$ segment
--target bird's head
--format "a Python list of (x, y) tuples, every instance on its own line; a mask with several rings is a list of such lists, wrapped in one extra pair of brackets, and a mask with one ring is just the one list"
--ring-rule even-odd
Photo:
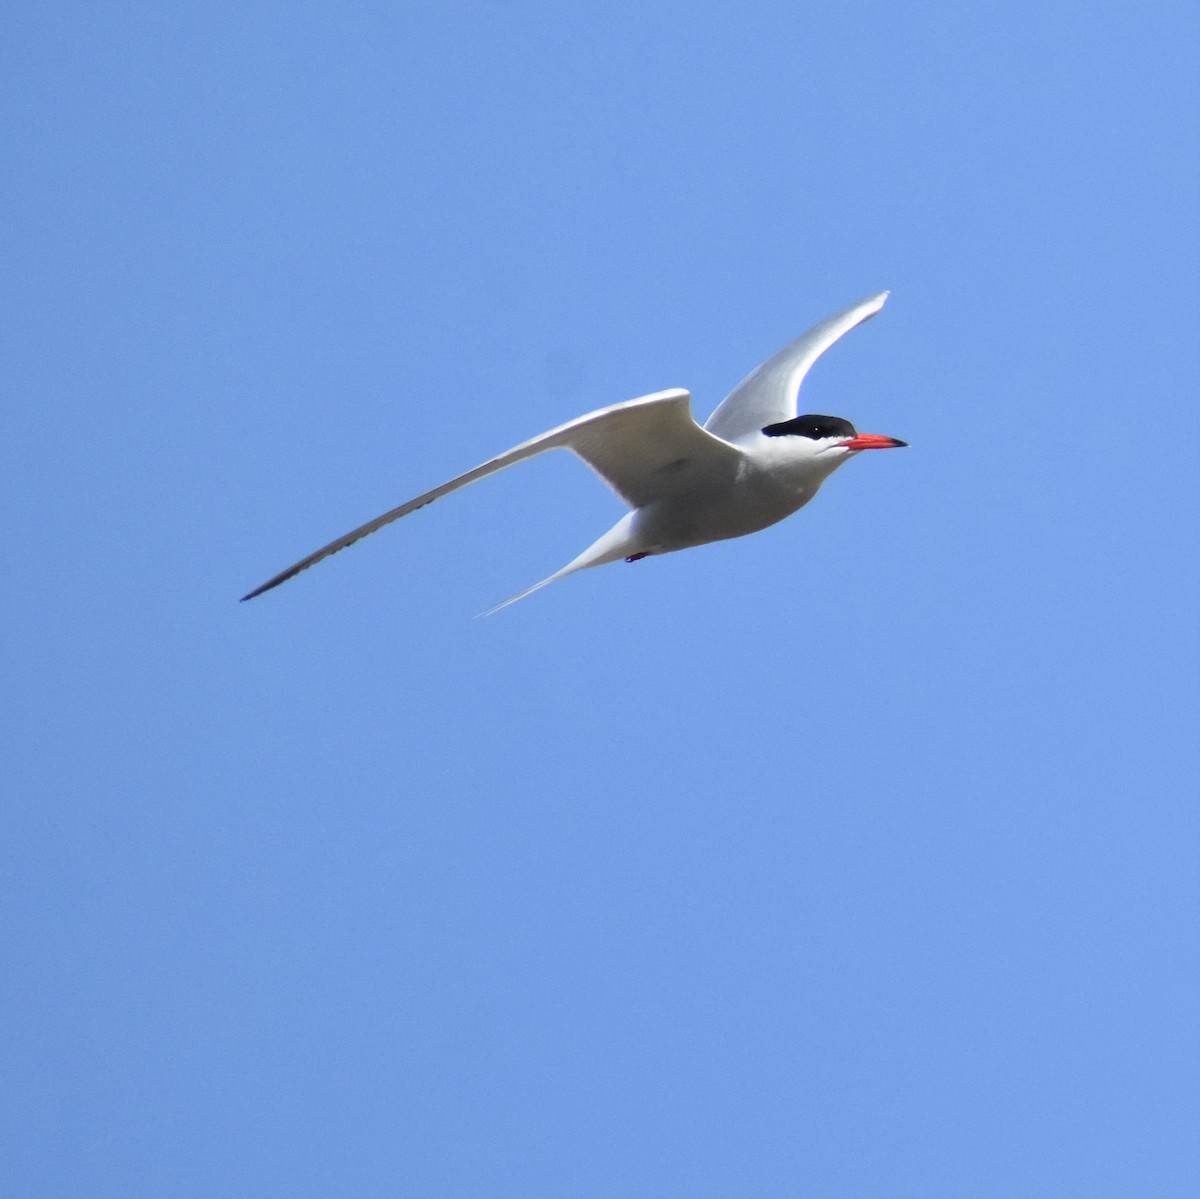
[(906, 447), (907, 443), (888, 436), (858, 432), (850, 422), (840, 417), (812, 414), (807, 414), (762, 428), (763, 435), (773, 438), (788, 438), (792, 452), (799, 452), (813, 461), (831, 470), (859, 452), (866, 450)]

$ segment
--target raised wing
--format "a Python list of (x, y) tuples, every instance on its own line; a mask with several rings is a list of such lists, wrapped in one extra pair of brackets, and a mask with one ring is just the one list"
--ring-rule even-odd
[(694, 486), (698, 480), (736, 469), (743, 452), (697, 425), (690, 413), (690, 393), (683, 389), (671, 389), (607, 407), (581, 417), (522, 444), (372, 520), (319, 549), (243, 597), (245, 601), (262, 594), (363, 537), (449, 493), (514, 464), (551, 449), (569, 449), (587, 463), (633, 509)]
[(827, 319), (806, 332), (753, 371), (725, 398), (708, 419), (704, 428), (720, 437), (732, 441), (756, 432), (769, 425), (789, 420), (798, 415), (797, 399), (800, 386), (807, 372), (820, 355), (847, 332), (879, 311), (890, 294), (886, 291), (862, 301)]

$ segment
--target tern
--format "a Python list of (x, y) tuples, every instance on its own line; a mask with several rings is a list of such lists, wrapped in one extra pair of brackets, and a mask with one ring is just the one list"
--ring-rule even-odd
[(241, 598), (251, 600), (369, 534), (443, 496), (526, 459), (553, 449), (567, 449), (584, 461), (630, 509), (617, 524), (561, 569), (488, 611), (493, 613), (568, 575), (620, 560), (629, 562), (752, 533), (779, 522), (807, 504), (836, 469), (862, 451), (902, 447), (908, 444), (892, 437), (858, 432), (846, 418), (798, 413), (798, 393), (804, 377), (821, 354), (853, 328), (879, 312), (889, 295), (886, 291), (863, 300), (815, 325), (753, 371), (722, 401), (702, 427), (692, 418), (689, 391), (673, 388), (602, 408), (548, 431), (387, 512), (317, 550)]

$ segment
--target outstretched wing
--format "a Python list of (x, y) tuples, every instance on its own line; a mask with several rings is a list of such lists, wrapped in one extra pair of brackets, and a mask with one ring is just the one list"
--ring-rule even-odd
[(521, 461), (551, 449), (569, 449), (587, 463), (633, 509), (694, 486), (698, 480), (737, 468), (742, 452), (696, 424), (690, 413), (690, 394), (686, 390), (672, 389), (618, 404), (590, 413), (526, 442), (368, 522), (309, 555), (242, 598), (249, 601), (363, 537), (449, 493)]
[(707, 430), (730, 441), (752, 434), (769, 425), (792, 419), (798, 414), (797, 399), (800, 386), (807, 372), (820, 355), (847, 332), (879, 311), (890, 294), (885, 291), (862, 301), (827, 319), (803, 334), (752, 372), (723, 400), (704, 425)]

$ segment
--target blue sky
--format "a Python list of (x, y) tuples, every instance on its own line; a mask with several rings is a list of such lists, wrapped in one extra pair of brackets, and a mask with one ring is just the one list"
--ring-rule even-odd
[[(1200, 1176), (1200, 829), (1197, 818), (1197, 95), (1193, 5), (994, 5), (107, 4), (10, 7), (0, 47), (9, 183), (0, 202), (7, 431), (1, 450), (8, 563), (0, 892), (5, 903), (0, 1191), (24, 1196), (786, 1197), (1193, 1196)], [(666, 387), (688, 386), (702, 418), (748, 370), (816, 319), (884, 287), (889, 306), (820, 360), (802, 403), (912, 444), (849, 464), (800, 515), (755, 537), (573, 577), (483, 622), (472, 615), (566, 562), (619, 515), (618, 503), (569, 455), (549, 455), (446, 499), (247, 606), (236, 597), (329, 538), (511, 445), (587, 410)]]

